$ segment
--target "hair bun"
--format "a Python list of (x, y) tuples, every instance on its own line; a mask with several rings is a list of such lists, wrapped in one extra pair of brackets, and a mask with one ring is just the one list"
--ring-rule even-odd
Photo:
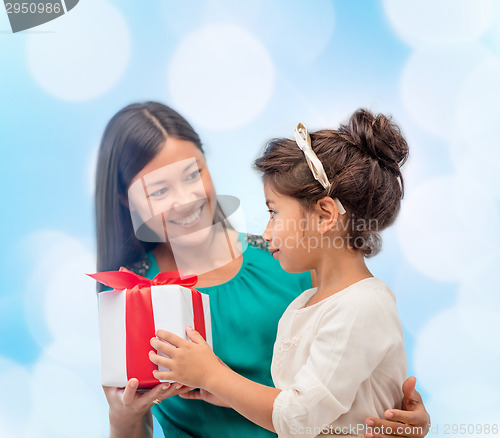
[(400, 173), (400, 168), (408, 158), (409, 150), (407, 143), (397, 125), (391, 122), (391, 119), (382, 114), (375, 115), (365, 109), (359, 109), (349, 118), (348, 126), (342, 125), (341, 130), (348, 131), (356, 147), (378, 161), (381, 166), (389, 169), (399, 175)]

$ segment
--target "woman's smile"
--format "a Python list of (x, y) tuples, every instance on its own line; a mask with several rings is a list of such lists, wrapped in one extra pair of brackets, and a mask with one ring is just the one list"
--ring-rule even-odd
[(181, 216), (175, 219), (169, 219), (168, 222), (185, 228), (189, 228), (195, 226), (201, 221), (202, 211), (206, 203), (203, 203), (202, 205), (193, 211), (188, 214)]
[(202, 214), (207, 203), (205, 201), (202, 205), (197, 207), (196, 209), (192, 210), (186, 214), (181, 215), (177, 215), (176, 219), (168, 219), (169, 223), (179, 226), (183, 228), (191, 228), (197, 225), (201, 222), (202, 218)]

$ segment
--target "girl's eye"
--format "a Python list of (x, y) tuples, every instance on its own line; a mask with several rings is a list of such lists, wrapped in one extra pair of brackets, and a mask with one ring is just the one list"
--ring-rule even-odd
[(202, 170), (198, 169), (197, 170), (189, 174), (186, 178), (186, 180), (193, 180), (197, 179), (200, 175), (201, 171)]
[(270, 214), (271, 218), (274, 218), (275, 212), (274, 210), (269, 209), (268, 211)]
[(157, 190), (149, 195), (150, 198), (160, 198), (166, 194), (168, 190), (168, 188), (164, 187)]

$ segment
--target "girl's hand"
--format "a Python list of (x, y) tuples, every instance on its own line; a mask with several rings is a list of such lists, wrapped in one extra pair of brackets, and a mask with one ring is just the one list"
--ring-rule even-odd
[[(179, 384), (160, 383), (146, 393), (137, 393), (138, 383), (138, 379), (132, 378), (127, 383), (125, 389), (103, 386), (104, 392), (109, 405), (109, 415), (111, 430), (126, 432), (137, 429), (145, 430), (152, 429), (152, 421), (150, 409), (154, 404), (174, 395), (183, 394), (193, 389)], [(149, 436), (149, 432), (147, 434), (138, 436)]]
[[(211, 404), (222, 407), (231, 407), (230, 405), (224, 402), (220, 399), (208, 391), (204, 389), (200, 389), (197, 391), (193, 391), (184, 393), (178, 395), (182, 398), (187, 399), (191, 399), (202, 400)], [(219, 358), (218, 359), (220, 364), (226, 368), (230, 368)]]
[(365, 432), (365, 437), (384, 437), (397, 436), (413, 438), (422, 438), (429, 432), (430, 424), (430, 417), (426, 410), (419, 393), (415, 389), (416, 377), (409, 377), (404, 382), (402, 388), (404, 396), (403, 401), (403, 410), (392, 409), (385, 411), (385, 417), (390, 420), (385, 420), (373, 418), (367, 418), (364, 423), (375, 431), (385, 432), (383, 433), (371, 433)]
[(154, 363), (169, 369), (169, 371), (160, 372), (155, 370), (153, 374), (157, 379), (164, 380), (173, 380), (194, 387), (204, 388), (207, 379), (212, 378), (223, 365), (200, 334), (190, 327), (187, 327), (186, 332), (192, 342), (186, 340), (179, 337), (172, 333), (162, 330), (158, 330), (156, 334), (157, 338), (151, 338), (151, 346), (168, 357), (164, 357), (153, 351), (150, 352), (150, 360)]
[(197, 391), (193, 391), (182, 394), (180, 394), (180, 398), (189, 399), (202, 400), (211, 404), (222, 407), (231, 407), (227, 404), (214, 395), (204, 389), (200, 389)]

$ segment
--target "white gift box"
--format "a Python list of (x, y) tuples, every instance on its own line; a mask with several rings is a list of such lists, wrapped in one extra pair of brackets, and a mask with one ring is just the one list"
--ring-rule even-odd
[(149, 360), (148, 353), (152, 348), (149, 343), (151, 338), (155, 336), (156, 330), (161, 329), (171, 332), (184, 339), (188, 339), (185, 330), (187, 326), (191, 326), (201, 333), (205, 332), (205, 340), (212, 347), (212, 339), (209, 297), (193, 289), (173, 284), (166, 285), (135, 287), (131, 289), (99, 292), (99, 318), (102, 386), (124, 387), (129, 379), (134, 377), (139, 379), (139, 388), (151, 388), (160, 382), (152, 376), (152, 370), (166, 371), (164, 367), (158, 367)]

